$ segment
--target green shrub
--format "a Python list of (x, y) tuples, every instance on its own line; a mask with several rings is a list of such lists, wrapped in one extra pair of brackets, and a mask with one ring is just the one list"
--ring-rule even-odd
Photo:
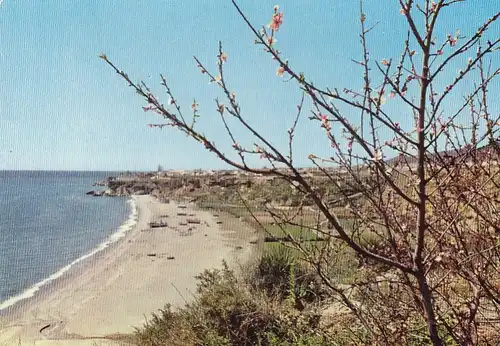
[(316, 274), (308, 267), (299, 261), (290, 249), (283, 246), (279, 246), (271, 249), (265, 253), (251, 272), (251, 276), (248, 279), (249, 283), (254, 290), (263, 292), (270, 296), (274, 296), (281, 300), (309, 303), (316, 302), (320, 300), (324, 294), (321, 284)]
[(141, 328), (136, 333), (138, 344), (152, 346), (167, 345), (206, 346), (252, 345), (273, 346), (298, 345), (308, 346), (317, 345), (328, 345), (321, 334), (319, 325), (320, 317), (312, 311), (299, 311), (279, 299), (274, 299), (267, 294), (260, 293), (250, 288), (243, 282), (239, 281), (231, 270), (224, 264), (223, 268), (218, 270), (207, 270), (198, 276), (198, 285), (194, 302), (177, 311), (172, 311), (169, 305), (158, 314), (153, 314), (152, 318)]

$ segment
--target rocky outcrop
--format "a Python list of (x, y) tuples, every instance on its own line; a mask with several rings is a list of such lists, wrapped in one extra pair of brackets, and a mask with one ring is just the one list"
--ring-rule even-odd
[(108, 189), (104, 190), (93, 190), (86, 192), (86, 196), (87, 195), (95, 197), (109, 196), (113, 196), (114, 194), (112, 190)]

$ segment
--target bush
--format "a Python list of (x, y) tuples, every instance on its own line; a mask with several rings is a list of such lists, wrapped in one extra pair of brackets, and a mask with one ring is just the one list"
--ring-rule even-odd
[(276, 297), (281, 300), (288, 299), (299, 305), (306, 302), (308, 303), (317, 302), (321, 299), (324, 294), (320, 281), (315, 273), (308, 267), (304, 264), (300, 262), (291, 250), (282, 246), (278, 246), (265, 253), (252, 271), (249, 279), (249, 283), (254, 290), (265, 292), (267, 295)]
[(136, 336), (138, 345), (158, 346), (163, 345), (205, 345), (209, 346), (250, 345), (273, 346), (301, 345), (305, 346), (320, 345), (328, 345), (324, 334), (319, 326), (320, 316), (312, 311), (299, 311), (279, 299), (275, 299), (265, 293), (253, 290), (245, 283), (238, 281), (233, 272), (225, 264), (221, 270), (208, 270), (198, 276), (198, 285), (195, 301), (184, 308), (173, 312), (168, 304), (159, 314), (153, 314), (152, 318), (141, 328), (137, 330)]

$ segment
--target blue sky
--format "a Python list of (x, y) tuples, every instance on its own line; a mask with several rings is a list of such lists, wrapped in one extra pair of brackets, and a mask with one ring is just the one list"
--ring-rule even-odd
[[(290, 127), (301, 93), (293, 83), (285, 83), (275, 75), (277, 65), (253, 41), (254, 37), (238, 15), (229, 0), (201, 0), (197, 1), (151, 0), (63, 1), (5, 0), (0, 7), (0, 169), (95, 170), (154, 170), (159, 163), (166, 168), (220, 168), (224, 166), (198, 143), (171, 129), (149, 129), (146, 124), (160, 121), (153, 115), (142, 111), (143, 101), (97, 57), (102, 52), (135, 80), (143, 79), (155, 90), (163, 93), (158, 75), (163, 72), (186, 114), (194, 96), (198, 100), (202, 117), (200, 125), (205, 133), (221, 143), (227, 143), (213, 100), (222, 94), (197, 69), (191, 56), (195, 55), (210, 68), (215, 69), (218, 41), (222, 41), (228, 56), (226, 77), (230, 86), (236, 93), (246, 119), (279, 146), (286, 148), (286, 130)], [(288, 0), (279, 4), (284, 13), (284, 23), (279, 32), (278, 45), (295, 69), (304, 72), (319, 86), (361, 88), (361, 70), (350, 59), (360, 59), (359, 30), (359, 4), (358, 0), (340, 1), (310, 1)], [(407, 31), (396, 0), (365, 0), (367, 23), (380, 22), (370, 35), (369, 48), (374, 60), (398, 56)], [(497, 9), (496, 0), (471, 0), (445, 12), (436, 36), (442, 38), (460, 28), (462, 34), (469, 35)], [(318, 125), (303, 118), (297, 135), (295, 151), (297, 163), (306, 165), (308, 153), (324, 153), (328, 145)], [(242, 8), (255, 25), (268, 24), (275, 1), (240, 1)], [(245, 145), (253, 143), (243, 132), (237, 131)], [(496, 23), (489, 35), (498, 36), (500, 26)], [(498, 101), (489, 108), (498, 115)], [(498, 94), (499, 86), (492, 86), (492, 95)], [(495, 58), (493, 67), (498, 67), (499, 59)], [(457, 65), (452, 67), (453, 74), (458, 69)]]

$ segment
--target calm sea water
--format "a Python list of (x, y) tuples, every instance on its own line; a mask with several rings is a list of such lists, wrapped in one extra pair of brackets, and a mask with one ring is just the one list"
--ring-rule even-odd
[(103, 172), (52, 172), (0, 171), (0, 310), (23, 298), (33, 295), (37, 289), (68, 270), (71, 264), (77, 262), (103, 248), (115, 239), (117, 234), (124, 231), (124, 223), (131, 227), (130, 217), (133, 206), (124, 198), (98, 198), (84, 195), (88, 191), (94, 189), (92, 183), (114, 174)]

